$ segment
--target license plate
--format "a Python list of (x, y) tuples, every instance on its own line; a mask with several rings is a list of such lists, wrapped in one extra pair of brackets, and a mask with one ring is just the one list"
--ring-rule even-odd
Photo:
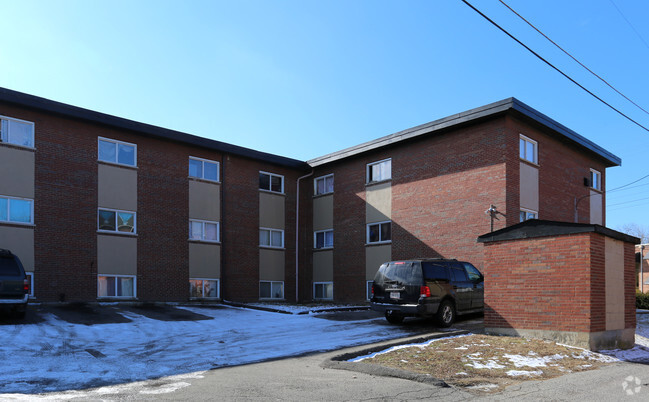
[(400, 297), (400, 292), (390, 292), (390, 298), (395, 299), (399, 299)]

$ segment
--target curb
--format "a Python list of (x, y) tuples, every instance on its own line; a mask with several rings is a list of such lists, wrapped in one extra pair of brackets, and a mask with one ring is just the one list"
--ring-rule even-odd
[(371, 309), (369, 306), (352, 306), (348, 307), (326, 308), (315, 308), (295, 313), (288, 311), (280, 309), (276, 309), (271, 307), (260, 306), (256, 305), (251, 305), (244, 303), (233, 302), (224, 300), (220, 302), (222, 304), (234, 307), (244, 308), (263, 311), (277, 313), (292, 315), (305, 315), (313, 313), (341, 312), (346, 311), (362, 311)]
[(365, 374), (382, 376), (399, 378), (424, 383), (441, 387), (450, 387), (446, 382), (426, 374), (421, 374), (399, 369), (392, 368), (370, 363), (358, 363), (348, 361), (356, 357), (370, 354), (391, 348), (391, 347), (414, 343), (423, 343), (429, 340), (461, 335), (470, 334), (470, 332), (465, 330), (459, 330), (440, 333), (441, 332), (409, 338), (402, 338), (396, 341), (377, 344), (366, 348), (347, 353), (344, 353), (330, 358), (321, 363), (321, 367), (325, 368), (360, 372)]

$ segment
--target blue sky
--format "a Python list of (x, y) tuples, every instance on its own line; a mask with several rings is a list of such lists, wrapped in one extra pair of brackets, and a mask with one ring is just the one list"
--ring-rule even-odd
[[(513, 96), (604, 147), (622, 159), (622, 167), (607, 169), (608, 189), (616, 188), (649, 174), (647, 160), (649, 133), (628, 121), (559, 75), (458, 0), (418, 1), (196, 1), (0, 0), (0, 86), (90, 109), (298, 159), (305, 160), (459, 112)], [(639, 0), (505, 1), (573, 55), (638, 104), (649, 111), (649, 24), (649, 2)], [(633, 106), (560, 52), (496, 0), (471, 0), (472, 4), (569, 75), (641, 124), (649, 127), (649, 115)], [(608, 195), (607, 224), (614, 229), (634, 222), (649, 229), (649, 178)]]

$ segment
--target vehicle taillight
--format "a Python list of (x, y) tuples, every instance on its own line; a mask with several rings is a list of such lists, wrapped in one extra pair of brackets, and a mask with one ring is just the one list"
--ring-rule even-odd
[(372, 284), (371, 289), (371, 296), (373, 297), (375, 292), (374, 288), (375, 286), (376, 285)]
[(427, 286), (421, 286), (420, 289), (420, 297), (431, 297), (431, 292), (429, 287)]
[(26, 279), (24, 279), (24, 289), (25, 293), (29, 293), (29, 281)]

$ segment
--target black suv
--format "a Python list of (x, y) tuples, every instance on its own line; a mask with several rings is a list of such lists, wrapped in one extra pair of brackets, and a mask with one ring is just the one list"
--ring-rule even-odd
[(389, 323), (402, 323), (404, 316), (435, 317), (441, 327), (448, 327), (454, 322), (456, 315), (482, 311), (484, 307), (484, 277), (472, 264), (451, 259), (414, 259), (388, 262), (381, 265), (374, 279), (372, 288), (371, 309), (383, 313)]
[(0, 249), (0, 309), (12, 311), (20, 318), (25, 318), (26, 310), (29, 294), (29, 284), (22, 264), (17, 256), (13, 254), (8, 250)]

